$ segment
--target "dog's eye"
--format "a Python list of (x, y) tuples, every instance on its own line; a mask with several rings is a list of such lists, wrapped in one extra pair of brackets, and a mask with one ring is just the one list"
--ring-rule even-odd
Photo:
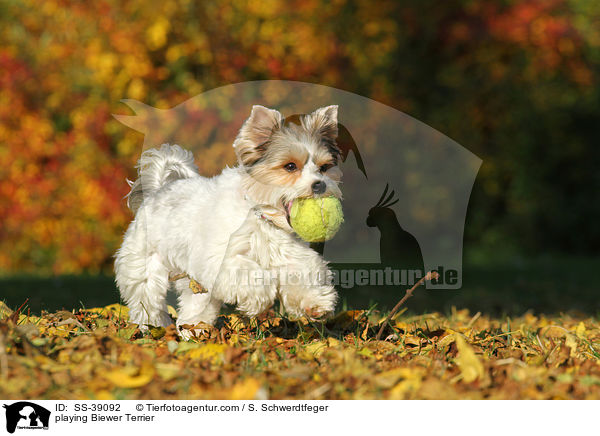
[(291, 172), (295, 171), (298, 169), (296, 164), (294, 162), (290, 162), (286, 164), (285, 163), (284, 167), (286, 171)]
[(335, 165), (331, 163), (327, 163), (329, 164), (325, 164), (320, 167), (320, 172), (322, 172), (322, 173), (327, 171)]

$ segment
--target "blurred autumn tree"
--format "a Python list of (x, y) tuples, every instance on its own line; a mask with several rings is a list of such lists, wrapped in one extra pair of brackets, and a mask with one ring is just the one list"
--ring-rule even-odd
[(443, 132), (484, 159), (471, 204), (466, 234), (473, 245), (490, 250), (590, 253), (600, 248), (599, 205), (595, 198), (600, 187), (599, 150), (595, 143), (599, 123), (600, 3), (596, 0), (393, 1), (345, 0), (281, 0), (218, 2), (193, 2), (189, 0), (103, 0), (88, 2), (61, 0), (0, 0), (0, 272), (30, 271), (68, 273), (111, 269), (111, 257), (130, 218), (122, 199), (128, 190), (124, 178), (133, 176), (133, 166), (141, 148), (142, 136), (114, 121), (110, 113), (124, 113), (121, 98), (133, 98), (161, 108), (171, 107), (201, 92), (228, 83), (260, 79), (300, 80), (333, 86), (374, 98), (405, 112)]

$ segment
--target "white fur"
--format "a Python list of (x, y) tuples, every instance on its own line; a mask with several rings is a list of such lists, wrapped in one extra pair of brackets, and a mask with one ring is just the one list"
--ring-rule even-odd
[[(243, 166), (225, 169), (218, 177), (206, 178), (199, 175), (190, 153), (178, 146), (165, 144), (161, 148), (145, 151), (140, 160), (140, 183), (133, 188), (143, 191), (143, 202), (137, 197), (135, 218), (125, 233), (123, 244), (116, 254), (115, 269), (118, 288), (129, 309), (130, 321), (143, 327), (147, 325), (164, 326), (172, 323), (166, 307), (166, 295), (171, 285), (179, 293), (178, 331), (182, 324), (213, 323), (223, 303), (234, 304), (245, 315), (255, 316), (269, 308), (278, 297), (285, 310), (293, 316), (320, 315), (333, 311), (337, 296), (332, 285), (325, 283), (292, 282), (288, 276), (307, 276), (316, 271), (326, 271), (328, 265), (321, 256), (297, 238), (285, 224), (276, 225), (263, 217), (277, 214), (270, 205), (257, 204), (251, 197), (247, 188), (249, 176)], [(263, 284), (249, 283), (239, 279), (249, 271), (278, 271), (277, 276)], [(188, 278), (169, 283), (169, 274), (185, 273), (209, 292), (204, 294), (195, 294), (190, 290)], [(191, 332), (181, 331), (187, 339)]]

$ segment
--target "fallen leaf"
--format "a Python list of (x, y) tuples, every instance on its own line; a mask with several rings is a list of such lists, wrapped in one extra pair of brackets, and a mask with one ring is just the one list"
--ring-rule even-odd
[(163, 327), (153, 327), (149, 329), (150, 335), (151, 333), (152, 338), (156, 340), (162, 338), (166, 333), (166, 329)]
[(129, 367), (122, 368), (111, 371), (101, 375), (117, 387), (122, 388), (139, 388), (149, 383), (154, 376), (155, 372), (153, 365), (146, 364), (141, 366), (141, 368)]
[(407, 368), (396, 368), (394, 369), (377, 374), (373, 379), (374, 383), (378, 386), (382, 388), (390, 388), (396, 385), (400, 380), (405, 379), (422, 379), (422, 371), (417, 369)]
[(2, 301), (0, 301), (0, 320), (8, 317), (12, 315), (13, 313), (13, 311)]
[(213, 364), (219, 364), (224, 362), (225, 352), (229, 346), (222, 344), (206, 344), (190, 351), (186, 355), (188, 358), (196, 360), (207, 361), (211, 362)]
[(322, 355), (325, 350), (327, 346), (326, 342), (320, 341), (316, 341), (302, 348), (302, 350), (298, 353), (298, 357), (304, 360), (311, 360), (318, 359)]
[(455, 361), (461, 371), (462, 379), (467, 383), (469, 383), (484, 377), (485, 371), (483, 365), (471, 347), (460, 334), (456, 334), (455, 340), (458, 350), (458, 354), (455, 359)]
[(261, 383), (254, 378), (250, 378), (238, 383), (232, 388), (229, 400), (265, 400), (269, 398), (266, 392), (262, 387)]

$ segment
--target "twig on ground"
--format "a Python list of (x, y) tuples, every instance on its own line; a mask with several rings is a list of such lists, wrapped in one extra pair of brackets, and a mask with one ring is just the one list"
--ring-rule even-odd
[(390, 320), (396, 313), (405, 302), (412, 296), (415, 289), (426, 281), (440, 278), (439, 277), (439, 273), (435, 271), (430, 271), (422, 278), (409, 289), (407, 289), (405, 294), (401, 300), (396, 304), (385, 320), (382, 324), (376, 336), (376, 340), (380, 340), (386, 325), (387, 325)]

